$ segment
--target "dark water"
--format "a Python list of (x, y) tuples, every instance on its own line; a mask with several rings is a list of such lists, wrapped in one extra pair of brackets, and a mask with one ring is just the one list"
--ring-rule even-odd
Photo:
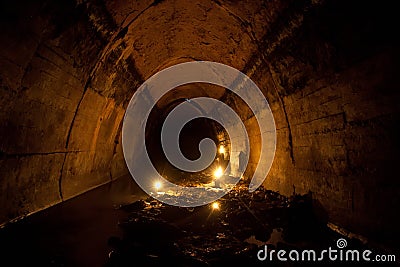
[(97, 188), (77, 197), (40, 212), (36, 213), (21, 221), (11, 224), (0, 230), (0, 266), (102, 266), (105, 262), (110, 249), (106, 243), (111, 236), (120, 236), (121, 234), (118, 223), (127, 213), (114, 207), (143, 198), (144, 194), (136, 185), (131, 178), (127, 176)]
[[(165, 205), (149, 197), (139, 189), (130, 177), (123, 177), (112, 183), (100, 187), (75, 198), (40, 212), (0, 230), (0, 266), (105, 266), (109, 267), (122, 266), (183, 266), (187, 267), (198, 266), (309, 266), (294, 262), (260, 261), (256, 256), (261, 247), (267, 244), (269, 248), (290, 250), (295, 249), (314, 249), (318, 251), (336, 246), (336, 240), (344, 237), (327, 228), (326, 224), (316, 219), (313, 209), (311, 194), (286, 197), (261, 187), (252, 193), (248, 192), (247, 185), (242, 181), (225, 196), (218, 200), (219, 206), (215, 209), (211, 204), (194, 208), (183, 208)], [(351, 249), (363, 249), (370, 247), (347, 237)], [(330, 266), (343, 266), (342, 262), (326, 262)], [(366, 262), (359, 262), (359, 266), (364, 266)], [(353, 261), (349, 266), (355, 266)]]

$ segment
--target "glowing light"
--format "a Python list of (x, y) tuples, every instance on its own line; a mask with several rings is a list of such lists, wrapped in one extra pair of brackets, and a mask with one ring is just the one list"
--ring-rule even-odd
[(223, 171), (221, 167), (218, 167), (214, 172), (214, 176), (217, 180), (219, 178), (223, 175)]
[(220, 204), (217, 202), (213, 202), (211, 206), (213, 210), (219, 210), (220, 208)]
[(154, 182), (154, 188), (157, 190), (161, 189), (162, 185), (163, 184), (159, 181), (155, 181), (157, 182)]
[(219, 148), (219, 152), (220, 154), (224, 154), (225, 153), (225, 149), (224, 146), (221, 145)]

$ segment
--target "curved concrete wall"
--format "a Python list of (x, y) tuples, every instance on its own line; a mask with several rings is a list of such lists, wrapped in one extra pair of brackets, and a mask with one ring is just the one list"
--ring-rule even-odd
[[(9, 1), (2, 3), (0, 66), (1, 90), (0, 141), (0, 221), (4, 222), (62, 201), (127, 173), (120, 146), (121, 123), (127, 102), (141, 83), (159, 70), (176, 63), (194, 60), (216, 61), (235, 67), (250, 76), (263, 91), (273, 111), (278, 133), (276, 158), (264, 186), (287, 195), (312, 191), (317, 204), (325, 211), (328, 220), (348, 229), (377, 239), (396, 232), (399, 221), (393, 207), (399, 204), (399, 185), (396, 174), (399, 128), (398, 81), (396, 75), (399, 59), (394, 9), (388, 3), (380, 4), (369, 1), (361, 3), (342, 3), (338, 1), (224, 1), (105, 1), (75, 1), (64, 0), (16, 3)], [(254, 118), (248, 117), (241, 103), (227, 97), (226, 101), (241, 110), (251, 139), (252, 152), (248, 173), (257, 165), (258, 131)]]

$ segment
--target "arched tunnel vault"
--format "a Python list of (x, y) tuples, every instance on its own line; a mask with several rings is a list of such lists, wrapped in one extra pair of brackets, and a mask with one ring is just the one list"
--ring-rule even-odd
[[(398, 81), (396, 73), (399, 56), (394, 9), (390, 3), (326, 1), (233, 1), (223, 0), (201, 1), (102, 1), (3, 1), (1, 5), (0, 80), (1, 84), (0, 149), (0, 222), (4, 223), (63, 201), (128, 173), (121, 150), (121, 129), (124, 112), (129, 100), (137, 88), (157, 71), (181, 62), (200, 60), (220, 62), (238, 69), (247, 74), (262, 90), (272, 109), (277, 129), (277, 148), (273, 166), (264, 184), (267, 188), (285, 194), (312, 192), (316, 203), (327, 220), (352, 231), (377, 239), (399, 232), (395, 207), (399, 204), (399, 184), (396, 171), (399, 129)], [(257, 140), (256, 122), (253, 117), (245, 121), (253, 140)], [(241, 102), (223, 96), (225, 102), (240, 109)], [(250, 166), (256, 166), (256, 156), (250, 159)], [(251, 147), (258, 148), (259, 142), (252, 141)]]

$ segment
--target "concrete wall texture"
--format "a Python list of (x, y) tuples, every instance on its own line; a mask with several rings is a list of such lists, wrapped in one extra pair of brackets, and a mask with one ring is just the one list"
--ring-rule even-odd
[[(177, 63), (194, 60), (206, 60), (224, 63), (243, 71), (261, 88), (272, 109), (277, 127), (277, 149), (274, 164), (264, 184), (267, 188), (285, 194), (312, 192), (316, 205), (320, 206), (328, 221), (376, 240), (398, 233), (399, 181), (397, 171), (399, 140), (399, 84), (397, 75), (399, 56), (395, 12), (391, 2), (365, 1), (361, 2), (296, 0), (248, 1), (209, 0), (203, 1), (101, 1), (44, 0), (40, 1), (5, 1), (1, 2), (0, 83), (0, 224), (70, 198), (127, 173), (122, 153), (120, 135), (124, 111), (130, 98), (141, 83), (159, 70)], [(253, 170), (258, 161), (259, 134), (255, 119), (247, 116), (244, 104), (230, 97), (225, 97), (226, 102), (237, 109), (246, 122), (251, 141), (252, 152), (247, 174)]]

